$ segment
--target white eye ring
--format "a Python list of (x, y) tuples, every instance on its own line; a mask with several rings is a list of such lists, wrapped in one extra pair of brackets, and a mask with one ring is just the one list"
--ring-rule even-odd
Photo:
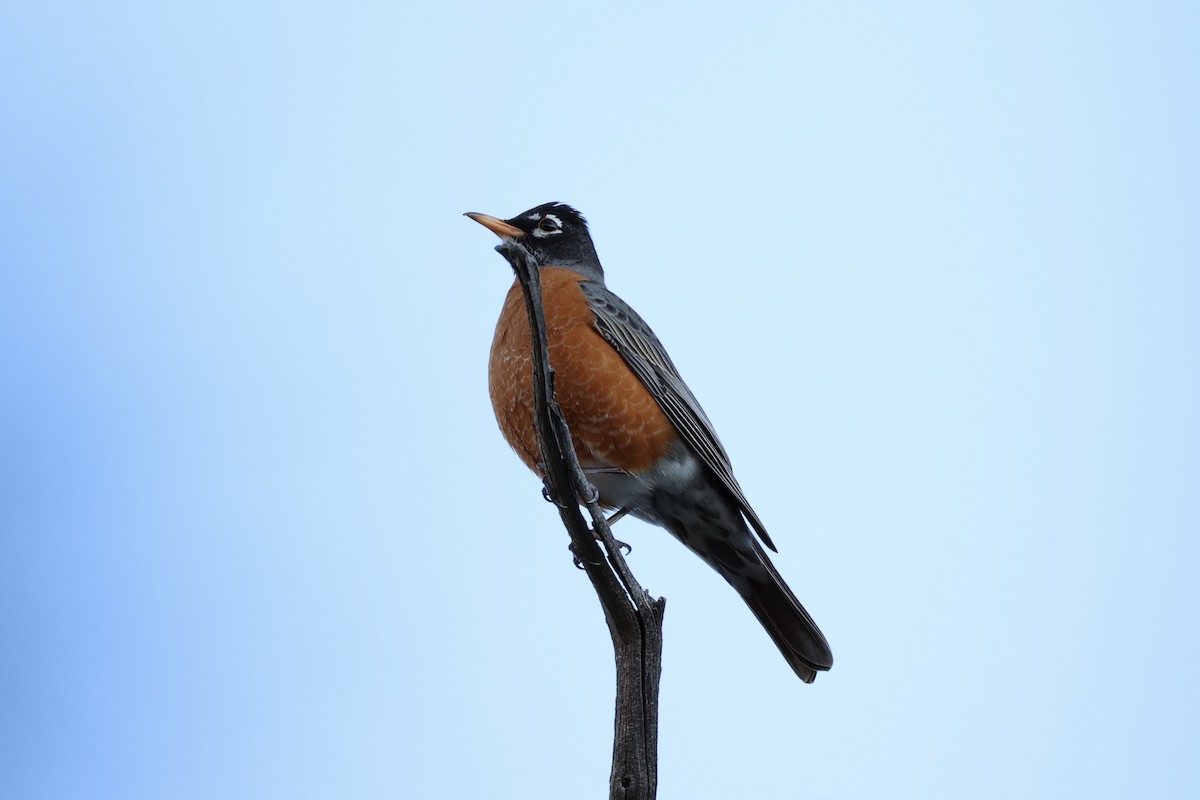
[(539, 222), (537, 226), (532, 232), (534, 236), (539, 238), (555, 234), (561, 233), (562, 224), (558, 217), (552, 214), (546, 214)]

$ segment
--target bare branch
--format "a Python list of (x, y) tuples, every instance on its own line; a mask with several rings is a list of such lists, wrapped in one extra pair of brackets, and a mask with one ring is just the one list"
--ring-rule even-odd
[[(532, 255), (520, 244), (508, 239), (496, 248), (512, 265), (523, 292), (532, 335), (534, 383), (534, 419), (542, 460), (543, 477), (549, 497), (554, 498), (571, 539), (572, 550), (585, 570), (600, 600), (614, 645), (617, 679), (617, 689), (612, 772), (610, 776), (610, 798), (625, 800), (654, 800), (657, 784), (657, 717), (662, 641), (662, 619), (666, 600), (652, 598), (638, 583), (624, 559), (598, 503), (598, 493), (588, 481), (575, 453), (570, 432), (554, 397), (554, 374), (550, 359), (539, 272)], [(587, 506), (593, 526), (589, 528), (578, 506)]]

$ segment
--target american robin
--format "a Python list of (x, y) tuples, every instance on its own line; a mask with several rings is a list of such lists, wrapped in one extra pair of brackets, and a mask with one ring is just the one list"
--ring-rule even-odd
[[(832, 666), (832, 654), (823, 634), (777, 572), (753, 532), (772, 552), (776, 549), (733, 474), (730, 461), (710, 421), (651, 329), (631, 307), (606, 287), (603, 271), (583, 216), (569, 205), (548, 202), (506, 221), (480, 213), (466, 214), (502, 238), (520, 241), (533, 255), (540, 270), (551, 363), (555, 372), (556, 397), (571, 432), (579, 460), (604, 505), (665, 528), (713, 568), (741, 595), (799, 677), (807, 683)], [(534, 428), (531, 337), (520, 287), (515, 281), (503, 305), (492, 344), (489, 373), (490, 395), (497, 420), (505, 438), (529, 468), (536, 472), (540, 456)]]

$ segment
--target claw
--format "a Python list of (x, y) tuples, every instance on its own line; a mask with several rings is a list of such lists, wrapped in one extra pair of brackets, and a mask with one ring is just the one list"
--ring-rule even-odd
[[(578, 554), (575, 547), (574, 543), (572, 543), (567, 547), (572, 554), (573, 563), (576, 568), (582, 570), (586, 570), (585, 562)], [(593, 566), (599, 566), (599, 562), (586, 562), (587, 563)]]
[(569, 507), (559, 501), (551, 489), (543, 468), (543, 465), (539, 463), (537, 466), (538, 471), (541, 475), (543, 480), (542, 495), (545, 500), (552, 503), (561, 508)]
[[(617, 521), (629, 513), (630, 507), (622, 507), (605, 520), (606, 524), (610, 527)], [(629, 555), (632, 551), (632, 546), (625, 542), (613, 539), (615, 543), (623, 551), (623, 555)], [(598, 532), (593, 529), (593, 534), (597, 541), (603, 541)]]

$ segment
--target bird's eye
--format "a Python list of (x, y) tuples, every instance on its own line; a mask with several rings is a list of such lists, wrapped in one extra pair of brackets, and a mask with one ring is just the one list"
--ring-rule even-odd
[(538, 224), (538, 228), (545, 233), (551, 233), (560, 230), (560, 222), (555, 216), (548, 215), (543, 217)]

